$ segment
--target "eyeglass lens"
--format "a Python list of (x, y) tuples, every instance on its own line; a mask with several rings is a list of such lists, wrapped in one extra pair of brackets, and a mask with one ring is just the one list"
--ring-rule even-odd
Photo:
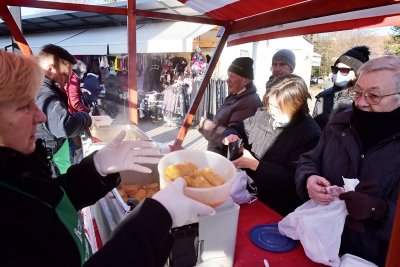
[(349, 73), (351, 69), (349, 68), (340, 68), (333, 66), (331, 66), (331, 69), (333, 74), (337, 74), (339, 70), (341, 74), (345, 76)]

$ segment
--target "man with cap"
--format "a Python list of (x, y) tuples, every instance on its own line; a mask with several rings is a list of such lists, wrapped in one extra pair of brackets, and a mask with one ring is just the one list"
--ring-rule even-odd
[(316, 101), (313, 112), (313, 116), (314, 118), (321, 128), (324, 128), (328, 121), (333, 110), (338, 107), (339, 104), (345, 104), (352, 103), (352, 100), (348, 93), (347, 89), (351, 87), (355, 84), (357, 77), (357, 73), (362, 64), (368, 61), (370, 53), (369, 48), (365, 46), (357, 46), (352, 48), (339, 57), (331, 68), (333, 75), (332, 79), (334, 84), (332, 87), (323, 91), (316, 96)]
[(37, 137), (43, 139), (45, 146), (51, 150), (55, 162), (58, 166), (53, 166), (53, 174), (57, 175), (59, 170), (63, 174), (71, 164), (70, 162), (69, 149), (67, 138), (72, 138), (77, 136), (91, 125), (91, 118), (89, 114), (85, 112), (76, 112), (72, 114), (68, 111), (68, 102), (64, 87), (67, 83), (72, 70), (72, 66), (77, 63), (76, 59), (67, 51), (61, 47), (52, 44), (48, 44), (43, 47), (39, 53), (38, 58), (39, 65), (44, 69), (45, 79), (37, 98), (37, 105), (45, 114), (47, 118), (46, 121), (38, 125)]
[(272, 70), (272, 74), (266, 84), (267, 85), (274, 80), (273, 79), (281, 75), (291, 74), (294, 70), (296, 65), (296, 59), (294, 53), (290, 50), (286, 49), (283, 49), (279, 50), (273, 55), (272, 60), (272, 64), (271, 68)]
[(253, 83), (254, 78), (253, 67), (253, 60), (249, 57), (239, 57), (232, 62), (228, 69), (228, 77), (227, 82), (229, 94), (212, 120), (201, 118), (199, 130), (208, 141), (208, 150), (216, 152), (227, 157), (227, 147), (222, 144), (222, 134), (227, 126), (233, 123), (241, 122), (245, 119), (255, 114), (258, 108), (262, 106), (260, 98), (257, 94), (255, 85)]

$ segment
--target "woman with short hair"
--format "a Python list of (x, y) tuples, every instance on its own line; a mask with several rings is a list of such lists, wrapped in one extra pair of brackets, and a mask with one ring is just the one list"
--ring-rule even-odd
[(288, 214), (302, 203), (296, 194), (294, 177), (297, 160), (301, 154), (313, 148), (318, 141), (320, 134), (320, 128), (307, 112), (309, 112), (307, 101), (310, 97), (306, 84), (302, 78), (293, 74), (278, 76), (269, 84), (263, 99), (263, 107), (258, 109), (255, 115), (246, 119), (243, 123), (239, 123), (229, 126), (224, 132), (223, 143), (227, 145), (239, 139), (243, 139), (245, 150), (241, 157), (233, 161), (234, 165), (238, 168), (245, 169), (248, 175), (253, 179), (258, 191), (258, 198), (270, 207), (283, 215)]

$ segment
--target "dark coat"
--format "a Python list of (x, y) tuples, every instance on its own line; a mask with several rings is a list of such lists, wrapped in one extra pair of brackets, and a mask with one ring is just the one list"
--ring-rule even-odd
[(366, 232), (362, 233), (354, 231), (346, 225), (342, 234), (341, 253), (350, 253), (373, 262), (381, 266), (384, 264), (392, 227), (398, 195), (400, 176), (400, 131), (380, 142), (363, 153), (360, 147), (361, 142), (359, 136), (351, 122), (353, 112), (350, 107), (333, 116), (324, 129), (319, 142), (313, 150), (305, 154), (300, 158), (296, 174), (296, 184), (298, 193), (304, 200), (308, 199), (308, 193), (306, 187), (307, 178), (311, 175), (318, 175), (326, 178), (333, 185), (343, 186), (342, 176), (346, 178), (357, 178), (362, 182), (371, 181), (379, 182), (382, 186), (375, 195), (387, 201), (389, 209), (387, 216), (383, 221), (377, 221), (370, 219), (363, 221)]
[(313, 112), (313, 116), (318, 125), (323, 129), (328, 122), (333, 110), (335, 110), (339, 105), (352, 103), (352, 100), (349, 95), (347, 88), (342, 88), (335, 85), (333, 87), (326, 89), (320, 93), (316, 96), (316, 100)]
[[(70, 167), (67, 173), (55, 179), (51, 178), (47, 168), (47, 164), (40, 152), (33, 155), (25, 156), (9, 148), (0, 147), (0, 181), (5, 182), (38, 198), (37, 200), (0, 185), (0, 207), (3, 218), (0, 222), (0, 228), (4, 230), (0, 231), (0, 266), (8, 267), (15, 266), (53, 266), (66, 267), (81, 266), (80, 257), (77, 247), (71, 235), (58, 218), (54, 210), (45, 205), (41, 200), (55, 206), (60, 202), (62, 195), (62, 187), (77, 210), (94, 203), (118, 184), (120, 180), (118, 175), (99, 176), (95, 168), (92, 154), (84, 159), (81, 164)], [(111, 238), (102, 249), (97, 252), (83, 266), (141, 266), (145, 267), (162, 266), (166, 261), (172, 245), (172, 238), (169, 233), (172, 222), (171, 218), (166, 209), (159, 203), (152, 199), (148, 199), (143, 202), (115, 229)]]
[(258, 198), (270, 207), (281, 214), (286, 215), (304, 202), (296, 194), (294, 177), (296, 165), (299, 157), (301, 154), (310, 150), (317, 144), (321, 130), (314, 120), (307, 114), (301, 113), (296, 115), (287, 126), (274, 128), (272, 124), (273, 119), (264, 108), (260, 108), (255, 115), (245, 120), (244, 123), (232, 125), (226, 129), (223, 135), (224, 137), (230, 134), (235, 134), (244, 139), (245, 148), (252, 152), (255, 157), (259, 160), (259, 165), (256, 171), (246, 170), (247, 173), (254, 181), (258, 191)]
[(46, 147), (51, 148), (54, 155), (62, 145), (66, 138), (71, 138), (80, 134), (83, 130), (89, 128), (92, 122), (90, 115), (85, 112), (77, 112), (73, 114), (68, 112), (68, 103), (66, 94), (62, 92), (52, 80), (46, 78), (37, 98), (37, 102), (36, 103), (40, 109), (44, 112), (47, 117), (46, 121), (38, 126), (37, 137), (45, 140)]
[(258, 108), (262, 106), (261, 100), (253, 83), (251, 83), (246, 86), (246, 90), (239, 94), (231, 95), (233, 94), (228, 95), (214, 117), (212, 121), (207, 119), (201, 126), (199, 130), (208, 142), (208, 150), (221, 154), (226, 156), (227, 152), (226, 146), (223, 146), (222, 141), (222, 134), (226, 127), (233, 123), (238, 123), (251, 116), (254, 115)]

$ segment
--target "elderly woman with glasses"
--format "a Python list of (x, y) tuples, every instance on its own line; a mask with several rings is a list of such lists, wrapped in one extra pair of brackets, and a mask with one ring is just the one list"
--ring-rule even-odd
[(299, 195), (305, 200), (309, 198), (321, 204), (328, 204), (335, 199), (327, 193), (326, 187), (333, 185), (344, 186), (342, 177), (351, 178), (356, 178), (360, 181), (355, 190), (341, 194), (339, 198), (345, 201), (348, 213), (345, 226), (341, 238), (340, 254), (350, 253), (373, 262), (379, 266), (384, 266), (399, 192), (400, 170), (400, 58), (396, 56), (387, 56), (373, 59), (364, 64), (359, 71), (359, 77), (354, 87), (348, 92), (354, 101), (352, 105), (337, 111), (325, 127), (318, 144), (313, 150), (301, 156), (296, 173), (296, 184)]
[(369, 59), (370, 52), (368, 47), (364, 46), (359, 46), (352, 48), (339, 57), (331, 68), (333, 74), (332, 78), (334, 85), (330, 88), (323, 91), (316, 96), (316, 101), (313, 112), (313, 117), (322, 129), (328, 121), (332, 112), (339, 104), (344, 103), (350, 104), (353, 100), (350, 98), (346, 89), (354, 85), (357, 77), (357, 72), (363, 63), (367, 62)]
[(293, 74), (279, 76), (269, 83), (263, 101), (264, 107), (259, 109), (254, 116), (248, 118), (242, 123), (232, 124), (223, 132), (225, 146), (239, 139), (243, 140), (245, 150), (241, 157), (233, 161), (234, 165), (238, 168), (245, 169), (246, 173), (253, 179), (258, 192), (258, 198), (270, 207), (282, 215), (286, 215), (303, 203), (296, 193), (294, 179), (295, 169), (299, 156), (313, 148), (318, 141), (320, 134), (320, 128), (308, 113), (309, 112), (307, 101), (310, 97), (306, 84), (302, 78)]

